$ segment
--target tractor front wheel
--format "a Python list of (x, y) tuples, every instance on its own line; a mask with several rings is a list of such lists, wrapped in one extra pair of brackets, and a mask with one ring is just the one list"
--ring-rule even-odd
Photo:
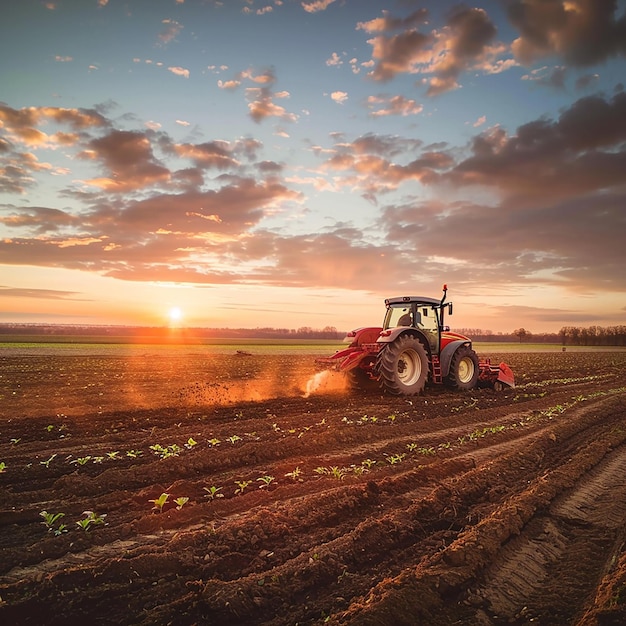
[(389, 344), (379, 352), (376, 367), (381, 386), (392, 395), (416, 395), (423, 391), (428, 373), (428, 358), (424, 346), (416, 337), (409, 335), (402, 335), (393, 342)]
[(476, 386), (479, 375), (479, 360), (474, 350), (467, 346), (462, 346), (457, 349), (452, 358), (450, 365), (450, 370), (445, 382), (448, 386), (458, 390), (468, 390), (472, 389)]

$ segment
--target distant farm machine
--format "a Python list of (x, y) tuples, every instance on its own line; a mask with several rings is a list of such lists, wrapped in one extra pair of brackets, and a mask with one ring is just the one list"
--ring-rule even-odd
[(487, 386), (499, 391), (515, 386), (513, 372), (505, 362), (495, 366), (487, 359), (479, 359), (473, 348), (471, 339), (452, 331), (444, 323), (444, 314), (452, 315), (453, 309), (452, 302), (446, 303), (447, 285), (443, 285), (443, 297), (439, 300), (422, 296), (402, 296), (385, 299), (386, 311), (382, 327), (363, 327), (349, 332), (344, 340), (350, 345), (332, 356), (316, 359), (317, 367), (322, 370), (326, 369), (345, 373), (353, 389), (381, 388), (392, 395), (415, 395), (422, 392), (426, 384), (443, 384), (456, 390), (469, 390), (479, 386)]

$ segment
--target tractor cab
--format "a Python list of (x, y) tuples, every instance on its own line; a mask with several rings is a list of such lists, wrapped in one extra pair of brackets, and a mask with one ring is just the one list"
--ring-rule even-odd
[(426, 338), (431, 354), (438, 355), (442, 346), (441, 333), (449, 331), (449, 327), (444, 325), (444, 313), (452, 314), (452, 303), (445, 303), (448, 286), (444, 285), (443, 296), (441, 300), (423, 296), (402, 296), (385, 299), (386, 310), (381, 337), (382, 341), (387, 341), (388, 337), (396, 334), (401, 327), (417, 329)]

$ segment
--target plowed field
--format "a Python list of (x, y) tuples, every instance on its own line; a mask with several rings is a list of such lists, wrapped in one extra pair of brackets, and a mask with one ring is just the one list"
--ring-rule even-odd
[(463, 394), (430, 386), (422, 396), (410, 398), (348, 394), (336, 378), (306, 394), (314, 359), (312, 355), (183, 353), (165, 358), (147, 348), (145, 354), (39, 353), (6, 349), (0, 355), (0, 624), (229, 625), (254, 624), (416, 625), (574, 624), (580, 626), (626, 624), (626, 352), (558, 352), (484, 355), (511, 364), (519, 386), (499, 394), (487, 388)]

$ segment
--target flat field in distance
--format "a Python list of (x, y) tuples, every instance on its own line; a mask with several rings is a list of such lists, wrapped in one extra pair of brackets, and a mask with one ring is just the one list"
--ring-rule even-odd
[(517, 387), (499, 393), (487, 388), (460, 393), (435, 385), (417, 397), (348, 393), (341, 375), (326, 375), (322, 385), (312, 389), (315, 356), (343, 348), (342, 342), (186, 344), (20, 342), (0, 343), (0, 623), (52, 625), (85, 622), (126, 625), (182, 624), (347, 625), (559, 624), (594, 626), (626, 623), (626, 351), (478, 343), (476, 352), (495, 361), (506, 360), (515, 371)]

